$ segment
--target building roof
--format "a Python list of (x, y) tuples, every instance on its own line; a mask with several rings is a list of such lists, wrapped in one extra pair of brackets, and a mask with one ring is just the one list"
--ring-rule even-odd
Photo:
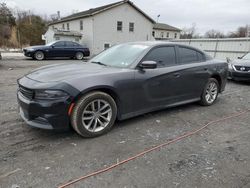
[(182, 31), (178, 28), (174, 27), (167, 24), (161, 23), (155, 23), (153, 27), (153, 29), (167, 30), (170, 31)]
[(77, 19), (88, 17), (95, 15), (102, 12), (110, 9), (121, 5), (127, 3), (137, 10), (139, 12), (150, 21), (153, 23), (155, 23), (155, 21), (140, 9), (132, 2), (128, 0), (124, 0), (120, 1), (103, 6), (98, 7), (96, 8), (92, 8), (88, 10), (76, 13), (69, 16), (63, 18), (59, 20), (49, 23), (49, 25), (53, 25), (54, 24), (63, 22), (67, 21), (71, 21)]

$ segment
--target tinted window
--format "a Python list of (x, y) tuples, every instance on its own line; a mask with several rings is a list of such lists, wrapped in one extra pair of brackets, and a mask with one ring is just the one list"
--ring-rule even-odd
[(53, 45), (56, 47), (64, 47), (64, 42), (62, 41), (58, 42), (57, 42)]
[(203, 54), (197, 51), (198, 61), (203, 61), (204, 59), (204, 58)]
[(76, 43), (75, 42), (67, 41), (66, 41), (65, 43), (67, 47), (78, 47), (80, 45)]
[(197, 52), (196, 50), (190, 49), (189, 48), (179, 47), (179, 51), (180, 61), (182, 63), (188, 63), (202, 61), (203, 57), (201, 53)]
[(157, 62), (157, 66), (159, 67), (163, 67), (172, 65), (176, 63), (176, 59), (175, 48), (173, 47), (160, 47), (152, 50), (145, 56), (144, 61), (153, 61)]

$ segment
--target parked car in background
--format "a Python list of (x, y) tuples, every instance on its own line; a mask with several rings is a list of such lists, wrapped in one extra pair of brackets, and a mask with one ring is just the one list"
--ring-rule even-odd
[(80, 60), (90, 55), (90, 52), (88, 48), (75, 42), (69, 41), (56, 41), (46, 45), (38, 46), (31, 46), (27, 48), (23, 49), (24, 55), (28, 57), (32, 57), (34, 59), (38, 60), (42, 60), (47, 58), (64, 57), (74, 58)]
[(243, 56), (244, 57), (240, 57), (236, 60), (232, 61), (228, 63), (229, 71), (229, 73), (228, 78), (233, 80), (240, 81), (250, 81), (250, 53), (248, 53)]
[(21, 116), (29, 125), (40, 128), (49, 129), (68, 129), (71, 125), (77, 133), (84, 137), (94, 137), (105, 133), (110, 130), (116, 119), (121, 120), (129, 118), (149, 112), (165, 108), (198, 101), (203, 105), (207, 106), (211, 105), (216, 101), (218, 94), (224, 90), (228, 73), (227, 63), (215, 60), (202, 51), (192, 47), (168, 42), (136, 42), (117, 45), (106, 50), (96, 56), (86, 63), (67, 64), (50, 66), (44, 67), (34, 71), (18, 80), (19, 87), (17, 96), (20, 107), (20, 112)]

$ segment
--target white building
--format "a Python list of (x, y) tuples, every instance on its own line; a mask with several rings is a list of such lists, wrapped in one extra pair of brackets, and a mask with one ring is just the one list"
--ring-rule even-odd
[(154, 36), (156, 40), (163, 40), (178, 39), (180, 38), (180, 34), (181, 30), (175, 27), (171, 26), (167, 24), (161, 23), (155, 23), (153, 27), (153, 31), (152, 35)]
[(152, 35), (155, 21), (146, 14), (129, 0), (125, 0), (114, 3), (80, 12), (63, 18), (59, 20), (49, 24), (48, 31), (43, 35), (43, 39), (48, 43), (57, 40), (67, 40), (76, 41), (89, 47), (91, 54), (96, 54), (105, 49), (113, 45), (126, 42), (135, 41), (139, 41), (156, 40)]

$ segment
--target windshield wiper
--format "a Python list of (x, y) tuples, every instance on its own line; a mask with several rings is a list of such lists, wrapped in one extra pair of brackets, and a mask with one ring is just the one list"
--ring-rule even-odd
[(98, 65), (109, 66), (105, 64), (100, 62), (93, 61), (90, 63), (100, 64)]

